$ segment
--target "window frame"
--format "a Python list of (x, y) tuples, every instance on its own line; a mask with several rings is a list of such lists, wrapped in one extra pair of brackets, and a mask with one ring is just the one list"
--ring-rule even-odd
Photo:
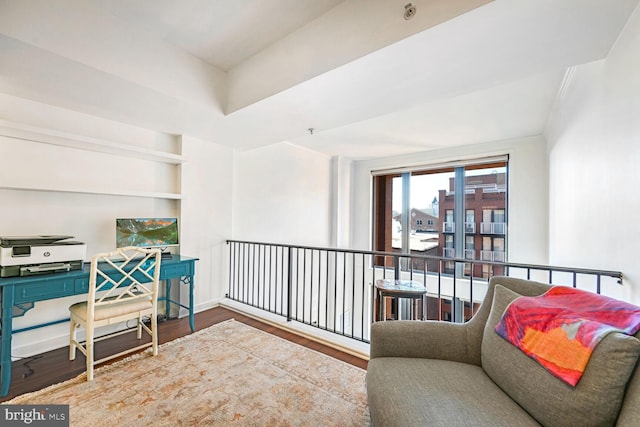
[[(508, 184), (509, 168), (508, 156), (498, 156), (489, 160), (485, 159), (470, 160), (455, 164), (401, 168), (390, 170), (372, 171), (373, 181), (373, 188), (372, 247), (374, 251), (391, 252), (399, 252), (392, 247), (389, 222), (393, 219), (393, 210), (391, 206), (393, 199), (393, 178), (399, 178), (405, 182), (412, 177), (427, 174), (448, 173), (458, 171), (461, 175), (457, 175), (454, 184), (459, 183), (462, 175), (462, 192), (458, 187), (452, 194), (465, 194), (458, 206), (460, 210), (453, 209), (449, 216), (444, 215), (439, 224), (438, 233), (442, 238), (442, 242), (439, 246), (437, 255), (445, 257), (445, 248), (450, 249), (449, 244), (445, 244), (444, 232), (445, 222), (451, 219), (454, 224), (460, 222), (460, 227), (456, 224), (453, 235), (457, 237), (458, 241), (453, 243), (453, 247), (457, 258), (466, 259), (466, 234), (472, 234), (480, 236), (471, 249), (477, 252), (471, 259), (481, 260), (480, 252), (482, 248), (482, 237), (480, 233), (480, 224), (475, 223), (482, 220), (482, 209), (474, 208), (468, 208), (465, 204), (469, 185), (468, 181), (474, 176), (480, 176), (485, 174), (473, 175), (467, 175), (468, 171), (484, 170), (494, 168), (504, 168), (504, 189), (503, 208), (505, 225), (508, 224), (508, 206), (509, 188)], [(408, 229), (411, 225), (410, 219), (411, 203), (404, 200), (405, 195), (403, 193), (403, 211), (407, 209), (408, 223)], [(473, 217), (474, 222), (474, 233), (469, 233), (470, 229), (466, 227), (466, 220)], [(507, 238), (508, 234), (505, 226), (504, 239), (504, 261), (506, 261)], [(401, 253), (414, 253), (405, 247), (405, 237), (403, 233)], [(379, 267), (382, 263), (374, 261)], [(402, 192), (407, 191), (403, 185)], [(406, 230), (407, 235), (411, 230)]]

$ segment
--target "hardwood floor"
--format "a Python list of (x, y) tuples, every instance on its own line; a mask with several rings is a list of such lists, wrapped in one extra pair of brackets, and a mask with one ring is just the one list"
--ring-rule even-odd
[[(12, 379), (8, 396), (0, 398), (0, 402), (8, 400), (18, 395), (37, 390), (75, 377), (83, 372), (85, 368), (85, 358), (79, 351), (75, 361), (68, 361), (68, 346), (52, 351), (14, 361), (12, 365)], [(196, 331), (232, 318), (251, 326), (365, 369), (368, 361), (264, 323), (228, 309), (219, 307), (195, 314), (195, 321)], [(159, 323), (158, 333), (160, 344), (164, 343), (189, 334), (190, 330), (187, 318), (174, 319)], [(114, 337), (95, 344), (95, 355), (98, 359), (108, 354), (115, 353), (130, 346), (132, 342), (136, 341), (135, 332)]]

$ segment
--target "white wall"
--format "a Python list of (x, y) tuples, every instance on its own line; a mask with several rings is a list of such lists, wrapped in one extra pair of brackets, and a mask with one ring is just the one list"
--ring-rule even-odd
[(330, 246), (340, 248), (350, 248), (351, 223), (350, 220), (352, 207), (350, 202), (353, 183), (352, 180), (352, 160), (337, 156), (332, 158), (331, 193), (331, 221), (330, 219), (331, 233)]
[[(227, 147), (184, 136), (183, 140), (182, 151), (186, 161), (182, 166), (181, 232), (183, 237), (181, 244), (181, 253), (201, 258), (196, 264), (195, 290), (196, 312), (209, 308), (223, 298), (227, 290), (226, 273), (228, 271), (226, 239), (230, 237), (232, 220), (232, 187), (233, 151)], [(182, 301), (188, 301), (186, 292), (188, 287), (183, 287)]]
[(637, 7), (605, 60), (576, 67), (562, 98), (558, 102), (547, 129), (549, 165), (549, 246), (550, 262), (589, 268), (620, 270), (625, 275), (619, 297), (640, 303), (640, 264), (638, 260), (638, 246), (640, 242), (640, 223), (637, 216), (640, 211), (640, 174), (638, 170), (640, 157), (640, 7)]
[(441, 164), (446, 162), (500, 155), (509, 155), (509, 188), (508, 211), (509, 219), (508, 242), (508, 261), (542, 264), (547, 263), (547, 250), (546, 231), (547, 223), (546, 172), (545, 141), (540, 137), (530, 137), (433, 151), (422, 153), (368, 161), (354, 162), (351, 219), (352, 241), (351, 247), (365, 250), (370, 248), (372, 239), (371, 171), (408, 166), (425, 166)]
[(234, 164), (233, 211), (233, 238), (239, 240), (320, 246), (328, 246), (331, 241), (330, 213), (331, 205), (331, 158), (324, 155), (285, 143), (281, 143), (266, 147), (244, 152), (236, 153)]
[[(224, 260), (226, 249), (223, 240), (231, 231), (231, 207), (232, 151), (210, 142), (165, 134), (7, 95), (0, 93), (0, 123), (5, 134), (11, 126), (26, 126), (44, 133), (35, 133), (36, 138), (62, 132), (68, 137), (78, 138), (78, 148), (0, 136), (0, 236), (46, 234), (70, 235), (87, 244), (87, 261), (94, 253), (115, 249), (115, 219), (119, 217), (178, 217), (180, 222), (181, 254), (200, 258), (196, 265), (195, 309), (200, 310), (211, 306), (224, 295)], [(64, 323), (14, 335), (13, 356), (21, 357), (68, 345), (68, 324)], [(14, 319), (14, 329), (67, 318), (69, 304), (87, 297), (78, 296), (40, 302), (24, 316)], [(139, 158), (131, 153), (95, 151), (89, 142), (98, 137), (107, 144), (122, 144), (146, 151), (182, 155), (183, 164)], [(187, 301), (186, 286), (183, 286), (183, 302)]]

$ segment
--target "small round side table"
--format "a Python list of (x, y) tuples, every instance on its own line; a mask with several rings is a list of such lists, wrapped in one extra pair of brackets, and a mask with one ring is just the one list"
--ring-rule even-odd
[[(399, 315), (398, 302), (399, 298), (406, 298), (411, 300), (411, 320), (426, 320), (426, 297), (427, 289), (418, 282), (409, 280), (380, 279), (375, 282), (374, 305), (376, 309), (375, 321), (387, 320), (385, 298), (386, 297), (394, 298), (395, 313)], [(416, 319), (416, 313), (421, 313), (420, 317)], [(420, 310), (415, 306), (420, 304)]]

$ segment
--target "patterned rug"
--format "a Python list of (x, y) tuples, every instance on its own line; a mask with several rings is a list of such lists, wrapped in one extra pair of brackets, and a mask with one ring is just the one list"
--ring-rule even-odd
[(93, 382), (86, 382), (84, 375), (39, 391), (19, 396), (6, 403), (17, 404), (69, 404), (71, 426), (244, 426), (363, 426), (368, 424), (364, 370), (233, 320), (229, 320), (162, 345), (158, 357), (144, 353), (96, 370)]

